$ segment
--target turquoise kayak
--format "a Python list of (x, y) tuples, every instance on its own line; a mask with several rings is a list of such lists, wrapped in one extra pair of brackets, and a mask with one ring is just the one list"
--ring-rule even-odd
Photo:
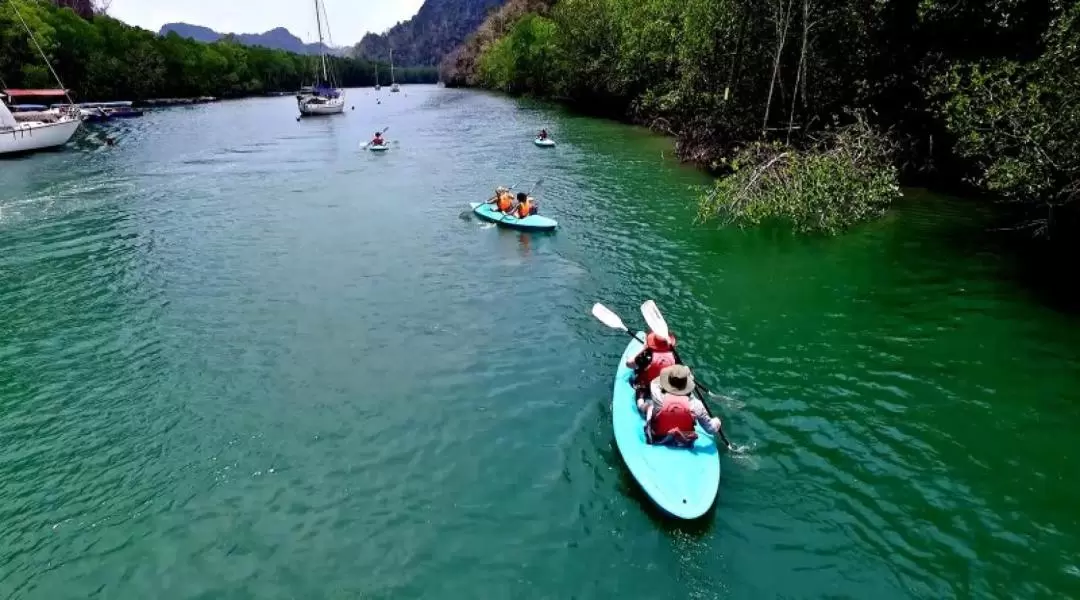
[(494, 206), (490, 204), (474, 202), (470, 204), (475, 214), (482, 219), (495, 223), (501, 226), (528, 231), (550, 231), (556, 229), (557, 221), (553, 219), (539, 215), (530, 215), (523, 220), (511, 215), (507, 215), (496, 210)]
[(683, 519), (696, 519), (708, 512), (717, 497), (720, 474), (718, 451), (715, 441), (698, 425), (698, 438), (692, 448), (683, 448), (647, 444), (644, 432), (645, 421), (636, 407), (635, 394), (631, 382), (633, 370), (625, 365), (643, 346), (644, 333), (640, 331), (627, 347), (619, 363), (615, 378), (612, 401), (612, 417), (615, 440), (623, 459), (632, 475), (649, 497), (664, 511), (675, 517)]
[(550, 138), (546, 139), (542, 139), (538, 138), (534, 140), (534, 144), (541, 147), (553, 147), (557, 144)]

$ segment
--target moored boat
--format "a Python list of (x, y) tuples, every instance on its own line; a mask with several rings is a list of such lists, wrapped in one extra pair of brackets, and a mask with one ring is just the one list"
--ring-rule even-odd
[(326, 46), (324, 42), (322, 17), (325, 13), (325, 7), (320, 0), (314, 0), (320, 50), (321, 79), (313, 86), (303, 88), (297, 95), (298, 108), (301, 116), (314, 116), (340, 114), (344, 112), (345, 101), (344, 92), (335, 86), (333, 74), (327, 66)]
[(21, 105), (14, 114), (6, 102), (21, 98), (43, 98), (67, 95), (67, 90), (40, 90), (11, 89), (0, 92), (0, 155), (19, 154), (65, 146), (79, 128), (81, 121), (78, 111), (70, 109), (50, 109), (40, 105)]

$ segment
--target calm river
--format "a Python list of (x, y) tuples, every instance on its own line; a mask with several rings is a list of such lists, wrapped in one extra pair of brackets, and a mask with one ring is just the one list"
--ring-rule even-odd
[[(119, 144), (106, 150), (85, 137), (62, 152), (0, 162), (0, 598), (425, 598), (440, 599), (785, 598), (1060, 598), (1080, 596), (1080, 321), (1049, 309), (1012, 280), (1010, 257), (984, 249), (978, 206), (914, 191), (887, 218), (836, 239), (803, 239), (766, 231), (722, 231), (693, 223), (695, 189), (708, 179), (671, 159), (670, 141), (640, 130), (483, 93), (406, 85), (401, 95), (352, 90), (346, 116), (298, 122), (293, 98), (257, 99), (159, 111), (112, 127)], [(750, 447), (744, 456), (723, 455), (720, 498), (710, 518), (688, 526), (661, 518), (638, 491), (614, 448), (609, 410), (611, 379), (626, 340), (588, 315), (596, 300), (613, 308), (633, 327), (642, 327), (638, 305), (655, 298), (703, 380), (731, 398), (718, 405), (732, 440)], [(530, 236), (482, 225), (466, 209), (500, 183), (526, 188), (542, 177), (541, 211), (561, 221), (558, 233)], [(395, 147), (383, 156), (359, 150), (357, 145), (385, 126)], [(562, 143), (555, 149), (534, 148), (531, 135), (544, 126)]]

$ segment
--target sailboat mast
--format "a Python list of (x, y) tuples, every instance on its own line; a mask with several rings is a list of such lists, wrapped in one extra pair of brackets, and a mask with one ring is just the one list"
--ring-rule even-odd
[(392, 48), (390, 51), (390, 55), (391, 77), (391, 82), (394, 83), (395, 81), (394, 74), (393, 53)]
[(319, 5), (319, 0), (314, 0), (315, 10), (317, 22), (320, 50), (321, 63), (322, 67), (323, 81), (328, 83), (328, 79), (325, 50), (325, 45), (323, 41), (323, 35), (321, 21), (321, 17)]

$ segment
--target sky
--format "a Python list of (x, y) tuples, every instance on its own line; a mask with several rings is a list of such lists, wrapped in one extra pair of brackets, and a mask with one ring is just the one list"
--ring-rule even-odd
[[(166, 23), (181, 22), (208, 27), (222, 33), (261, 33), (277, 27), (285, 27), (306, 42), (317, 41), (317, 34), (313, 0), (112, 0), (108, 13), (119, 20), (156, 32)], [(368, 32), (381, 33), (398, 22), (412, 17), (419, 9), (424, 0), (324, 0), (329, 20), (329, 30), (334, 46), (350, 46), (356, 43)]]

